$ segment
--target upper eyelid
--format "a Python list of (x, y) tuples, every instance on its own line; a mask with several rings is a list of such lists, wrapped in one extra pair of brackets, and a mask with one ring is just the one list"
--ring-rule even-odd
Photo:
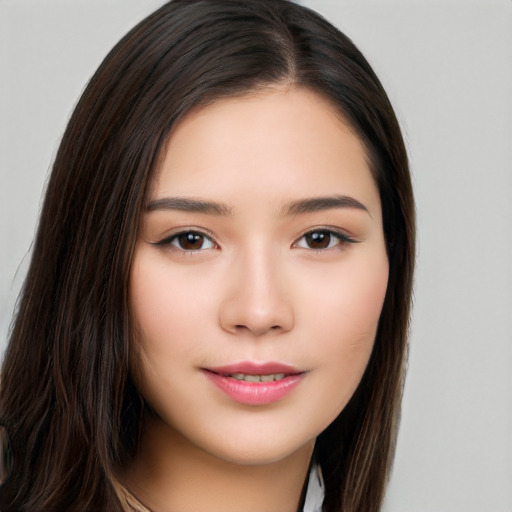
[[(333, 228), (320, 227), (311, 229), (305, 232), (293, 242), (292, 247), (301, 250), (312, 251), (316, 253), (329, 253), (334, 250), (338, 250), (346, 248), (347, 245), (352, 245), (360, 242), (360, 240), (356, 239), (342, 230)], [(338, 239), (338, 243), (331, 247), (320, 248), (308, 247), (304, 247), (300, 245), (301, 242), (307, 235), (316, 232), (326, 232)]]
[(170, 233), (167, 234), (162, 238), (154, 242), (151, 242), (151, 244), (156, 246), (163, 245), (169, 243), (174, 239), (179, 236), (188, 233), (196, 233), (209, 239), (210, 239), (213, 244), (218, 246), (215, 237), (207, 230), (199, 228), (177, 228)]
[(353, 242), (361, 242), (355, 236), (346, 230), (341, 228), (330, 226), (317, 226), (308, 229), (301, 234), (296, 240), (299, 240), (308, 234), (321, 231), (325, 231), (337, 236), (343, 240), (349, 240)]
[[(193, 232), (209, 238), (215, 246), (219, 246), (215, 236), (208, 229), (193, 227), (180, 227), (173, 230), (162, 238), (154, 242), (151, 242), (152, 245), (163, 245), (171, 242), (175, 238), (183, 234)], [(321, 226), (310, 227), (294, 240), (292, 245), (294, 245), (300, 240), (310, 233), (321, 231), (326, 231), (338, 237), (342, 242), (344, 241), (352, 243), (358, 243), (361, 241), (345, 230), (341, 228), (332, 226), (320, 225)]]

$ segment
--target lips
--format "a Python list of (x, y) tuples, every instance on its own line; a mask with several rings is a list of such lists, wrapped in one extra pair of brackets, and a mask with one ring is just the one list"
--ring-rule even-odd
[(242, 362), (231, 365), (203, 369), (206, 376), (215, 386), (231, 399), (242, 404), (253, 405), (263, 405), (272, 403), (283, 399), (297, 387), (303, 379), (306, 373), (288, 365), (274, 362), (263, 363), (247, 362)]

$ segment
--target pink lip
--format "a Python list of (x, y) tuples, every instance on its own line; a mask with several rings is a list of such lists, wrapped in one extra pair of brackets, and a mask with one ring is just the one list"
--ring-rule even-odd
[(227, 375), (227, 374), (242, 373), (256, 375), (261, 375), (277, 373), (294, 374), (304, 373), (303, 372), (292, 366), (276, 362), (259, 362), (246, 361), (218, 367), (208, 368), (206, 369), (215, 373)]
[[(231, 398), (240, 403), (250, 405), (263, 405), (272, 403), (282, 399), (298, 386), (304, 377), (306, 373), (291, 366), (274, 362), (263, 363), (247, 362), (242, 362), (220, 367), (202, 369), (204, 373), (213, 384)], [(239, 373), (254, 375), (263, 375), (284, 373), (285, 377), (279, 380), (264, 382), (249, 382), (242, 380), (238, 380), (228, 375)]]

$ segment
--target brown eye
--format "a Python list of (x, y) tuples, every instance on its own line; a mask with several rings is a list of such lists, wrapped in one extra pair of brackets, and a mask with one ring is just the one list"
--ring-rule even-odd
[(347, 244), (355, 243), (358, 242), (343, 233), (327, 229), (318, 229), (307, 232), (293, 245), (300, 248), (309, 249), (320, 251), (333, 248), (338, 246), (342, 247)]
[(153, 243), (153, 245), (160, 246), (172, 246), (174, 249), (185, 252), (195, 252), (214, 248), (215, 245), (212, 239), (208, 236), (200, 232), (194, 231), (185, 231), (163, 239), (161, 241)]
[[(328, 231), (315, 231), (308, 233), (304, 236), (307, 246), (312, 249), (326, 249), (330, 247), (331, 241), (333, 238), (332, 233)], [(339, 242), (339, 239), (336, 240)]]
[(185, 251), (198, 251), (208, 249), (213, 247), (213, 244), (210, 238), (205, 235), (201, 233), (192, 231), (180, 233), (172, 237), (171, 244), (176, 247)]

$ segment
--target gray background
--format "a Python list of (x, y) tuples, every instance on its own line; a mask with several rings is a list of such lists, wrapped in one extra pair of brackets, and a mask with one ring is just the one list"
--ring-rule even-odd
[[(409, 367), (397, 457), (384, 511), (389, 512), (512, 512), (512, 4), (511, 0), (449, 1), (383, 0), (311, 0), (302, 2), (324, 14), (352, 38), (371, 62), (395, 105), (410, 152), (419, 218), (419, 253)], [(66, 121), (83, 87), (108, 50), (133, 24), (164, 2), (160, 0), (0, 0), (0, 351), (3, 351), (14, 302), (23, 279), (44, 185)]]

